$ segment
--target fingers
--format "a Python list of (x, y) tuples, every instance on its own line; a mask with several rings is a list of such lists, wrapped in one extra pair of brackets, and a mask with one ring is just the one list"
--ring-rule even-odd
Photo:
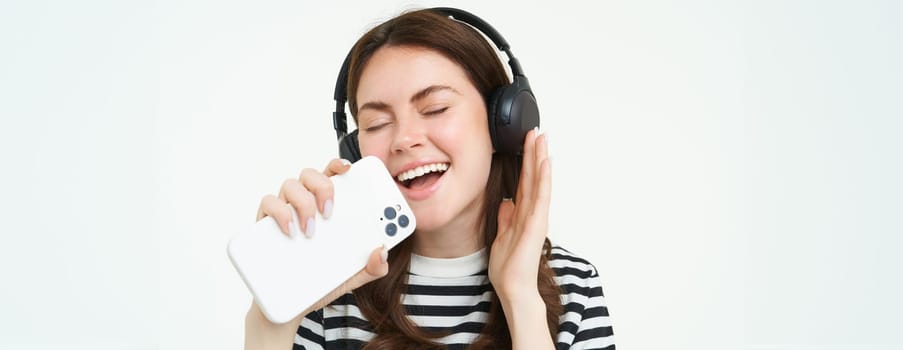
[[(524, 237), (545, 236), (546, 234), (551, 194), (551, 174), (548, 150), (548, 136), (536, 128), (530, 131), (525, 139), (521, 175), (519, 180), (516, 204), (509, 205), (504, 203), (500, 206), (499, 219), (500, 234), (504, 233), (503, 224), (506, 229), (514, 225), (515, 236), (527, 235)], [(503, 223), (506, 216), (508, 221)]]
[(293, 216), (293, 211), (291, 207), (287, 205), (284, 200), (272, 195), (267, 195), (262, 198), (258, 211), (257, 220), (259, 220), (267, 216), (273, 217), (284, 234), (291, 236)]
[(522, 166), (517, 193), (515, 200), (519, 202), (527, 200), (532, 197), (532, 191), (533, 179), (535, 171), (535, 154), (536, 138), (539, 132), (538, 128), (534, 128), (533, 130), (529, 131), (525, 138), (524, 151), (522, 158)]
[(532, 215), (531, 217), (535, 220), (539, 220), (537, 228), (544, 237), (546, 234), (551, 195), (551, 168), (550, 160), (547, 158), (540, 163), (539, 176), (539, 183), (537, 184), (537, 188)]
[(320, 212), (327, 219), (332, 215), (334, 188), (329, 176), (345, 173), (350, 169), (350, 162), (342, 159), (332, 159), (323, 173), (308, 168), (303, 170), (297, 179), (288, 179), (283, 182), (278, 197), (270, 195), (264, 197), (258, 209), (257, 217), (258, 221), (266, 216), (272, 216), (277, 222), (284, 233), (291, 236), (293, 231), (302, 231), (309, 236), (316, 232), (315, 221), (316, 212)]
[(317, 210), (316, 198), (313, 193), (303, 186), (298, 180), (292, 179), (286, 179), (281, 188), (279, 197), (289, 204), (297, 214), (298, 220), (294, 222), (300, 226), (300, 230), (309, 237), (315, 235), (315, 218)]
[(300, 219), (300, 227), (306, 235), (311, 236), (316, 232), (315, 219), (317, 211), (327, 219), (332, 215), (334, 192), (334, 186), (329, 176), (346, 172), (350, 167), (350, 163), (340, 159), (334, 159), (327, 166), (326, 170), (322, 173), (310, 168), (303, 169), (297, 181), (287, 181), (283, 184), (281, 197), (294, 206), (298, 212)]
[(535, 142), (533, 166), (534, 172), (531, 186), (533, 190), (527, 202), (528, 208), (525, 209), (525, 223), (529, 229), (525, 231), (528, 241), (539, 243), (547, 234), (548, 226), (548, 221), (551, 193), (551, 168), (550, 160), (548, 156), (548, 135), (543, 134), (538, 136)]
[[(541, 182), (550, 181), (550, 172), (543, 173), (542, 169), (544, 164), (548, 163), (548, 136), (537, 128), (533, 128), (527, 135), (525, 139), (522, 167), (517, 193), (518, 207), (523, 209), (516, 212), (518, 219), (524, 219), (525, 216), (535, 211), (535, 206), (539, 193), (539, 189), (544, 186)], [(548, 193), (543, 195), (548, 199)]]
[[(540, 134), (535, 142), (535, 157), (533, 166), (535, 170), (533, 187), (534, 191), (532, 192), (536, 206), (545, 202), (545, 207), (548, 208), (548, 201), (550, 197), (551, 181), (550, 162), (548, 156), (548, 134)], [(534, 211), (539, 211), (539, 208), (534, 208)]]
[(327, 165), (326, 169), (321, 173), (311, 169), (303, 169), (298, 179), (306, 189), (314, 194), (319, 212), (327, 219), (331, 216), (333, 206), (334, 188), (332, 182), (329, 177), (347, 172), (350, 168), (351, 163), (344, 159), (333, 159)]
[(511, 224), (511, 219), (515, 210), (515, 206), (512, 200), (508, 199), (504, 199), (499, 207), (498, 216), (498, 234), (502, 234), (507, 231)]
[(351, 163), (350, 161), (343, 159), (333, 159), (328, 163), (326, 168), (323, 173), (328, 177), (331, 176), (341, 174), (346, 172), (350, 169)]
[(323, 173), (308, 168), (303, 170), (299, 177), (300, 184), (308, 191), (312, 193), (316, 200), (316, 208), (325, 218), (329, 218), (332, 213), (334, 190), (332, 181)]

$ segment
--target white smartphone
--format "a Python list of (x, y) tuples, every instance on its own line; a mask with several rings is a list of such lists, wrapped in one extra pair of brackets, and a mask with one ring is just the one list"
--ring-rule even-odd
[(334, 186), (333, 212), (329, 220), (316, 213), (315, 235), (309, 238), (302, 234), (294, 239), (283, 233), (272, 217), (266, 217), (234, 236), (228, 244), (228, 255), (265, 316), (274, 323), (288, 322), (365, 267), (371, 252), (382, 245), (390, 249), (412, 234), (416, 226), (415, 217), (392, 177), (379, 158), (368, 156), (354, 163), (346, 173), (330, 177)]

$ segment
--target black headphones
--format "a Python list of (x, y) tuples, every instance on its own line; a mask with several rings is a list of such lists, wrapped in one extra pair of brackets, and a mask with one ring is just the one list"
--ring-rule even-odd
[[(487, 102), (488, 121), (491, 140), (496, 152), (517, 155), (522, 153), (525, 136), (528, 131), (539, 126), (540, 121), (538, 107), (527, 78), (524, 75), (518, 61), (511, 52), (509, 44), (491, 25), (473, 14), (460, 9), (442, 7), (429, 9), (472, 26), (487, 36), (499, 50), (505, 52), (509, 59), (508, 63), (512, 71), (513, 80), (511, 84), (497, 88)], [(339, 154), (341, 158), (354, 162), (361, 158), (357, 137), (358, 129), (348, 134), (345, 107), (347, 99), (347, 90), (346, 86), (351, 52), (349, 52), (343, 63), (336, 82), (334, 97), (336, 109), (333, 115), (333, 122), (339, 143)]]

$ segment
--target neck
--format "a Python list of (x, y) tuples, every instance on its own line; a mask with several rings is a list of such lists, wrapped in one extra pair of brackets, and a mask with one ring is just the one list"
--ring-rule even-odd
[(469, 255), (483, 248), (484, 246), (482, 230), (481, 210), (472, 210), (468, 213), (463, 213), (441, 228), (430, 231), (417, 230), (413, 236), (413, 253), (423, 256), (434, 258), (455, 258)]

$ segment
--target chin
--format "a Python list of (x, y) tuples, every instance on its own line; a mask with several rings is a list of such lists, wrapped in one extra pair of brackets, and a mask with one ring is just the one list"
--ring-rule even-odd
[(434, 231), (439, 229), (450, 221), (450, 218), (444, 217), (449, 214), (447, 208), (437, 207), (432, 207), (426, 208), (412, 208), (417, 222), (416, 231)]

